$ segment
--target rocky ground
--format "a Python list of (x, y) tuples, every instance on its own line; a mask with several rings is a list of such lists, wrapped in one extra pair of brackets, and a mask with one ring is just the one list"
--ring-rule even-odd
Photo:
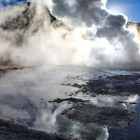
[[(95, 140), (99, 138), (102, 140), (104, 139), (115, 140), (125, 140), (127, 136), (131, 140), (140, 138), (139, 135), (140, 126), (139, 111), (139, 97), (140, 81), (139, 83), (140, 76), (139, 72), (125, 71), (112, 72), (108, 71), (100, 71), (92, 69), (77, 67), (70, 68), (58, 67), (60, 68), (42, 69), (38, 69), (32, 68), (13, 71), (6, 71), (4, 75), (2, 70), (0, 80), (0, 117), (10, 121), (0, 120), (0, 138), (3, 140), (16, 140), (20, 139), (27, 140), (64, 139), (71, 140), (75, 139), (82, 140)], [(45, 131), (44, 132), (36, 131), (37, 129)], [(8, 79), (12, 79), (12, 82)]]
[(51, 134), (47, 134), (46, 132), (37, 131), (32, 129), (30, 129), (27, 127), (20, 124), (15, 123), (11, 121), (8, 121), (0, 119), (0, 140), (64, 140), (64, 139), (52, 134), (51, 136)]
[(110, 95), (119, 96), (117, 95), (126, 96), (136, 94), (140, 94), (140, 75), (138, 74), (135, 74), (131, 75), (118, 75), (112, 76), (98, 77), (100, 78), (96, 80), (92, 80), (92, 79), (86, 82), (87, 83), (82, 85), (74, 84), (70, 86), (78, 87), (79, 89), (78, 93), (79, 92), (82, 92), (86, 94), (90, 94), (91, 96), (95, 96), (100, 94), (101, 95)]

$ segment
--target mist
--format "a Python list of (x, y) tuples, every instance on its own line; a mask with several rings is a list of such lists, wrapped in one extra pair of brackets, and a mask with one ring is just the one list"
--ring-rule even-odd
[[(139, 46), (135, 39), (135, 34), (125, 28), (127, 21), (127, 17), (121, 14), (114, 15), (109, 12), (106, 8), (106, 1), (99, 0), (95, 1), (90, 0), (85, 3), (81, 0), (78, 2), (74, 1), (66, 2), (62, 0), (60, 1), (55, 0), (53, 1), (49, 1), (45, 3), (42, 1), (35, 1), (29, 6), (23, 5), (25, 6), (15, 6), (1, 11), (2, 21), (0, 31), (1, 29), (1, 47), (0, 58), (2, 62), (10, 61), (14, 63), (27, 66), (48, 65), (79, 65), (95, 67), (109, 68), (122, 68), (126, 69), (139, 68)], [(12, 20), (17, 20), (14, 17), (20, 18), (21, 24), (19, 20), (18, 22), (20, 26), (16, 27), (16, 23), (11, 24), (8, 28), (8, 26)], [(52, 21), (52, 15), (57, 18), (55, 21)], [(30, 19), (27, 28), (25, 25), (28, 19)], [(25, 10), (29, 15), (24, 14)], [(10, 17), (8, 22), (7, 17)]]
[[(60, 103), (54, 103), (48, 102), (60, 98), (68, 97), (66, 93), (78, 91), (76, 87), (71, 87), (62, 85), (69, 80), (73, 79), (80, 73), (86, 76), (88, 72), (82, 71), (81, 66), (94, 68), (103, 70), (108, 69), (125, 69), (138, 70), (140, 67), (140, 53), (138, 40), (136, 38), (136, 33), (130, 28), (126, 28), (127, 21), (127, 17), (122, 14), (115, 15), (106, 9), (106, 0), (57, 0), (32, 0), (31, 3), (20, 4), (15, 6), (9, 6), (1, 9), (0, 14), (0, 68), (5, 66), (16, 67), (22, 66), (23, 70), (9, 72), (0, 76), (1, 80), (0, 81), (0, 116), (3, 118), (21, 123), (33, 128), (46, 131), (50, 133), (57, 133), (71, 136), (73, 138), (81, 138), (81, 134), (87, 133), (89, 139), (95, 137), (99, 140), (107, 140), (109, 136), (107, 127), (100, 127), (93, 123), (85, 125), (79, 122), (71, 120), (61, 114), (65, 110), (72, 107), (72, 104), (68, 104), (67, 102)], [(125, 104), (118, 105), (118, 101), (130, 102), (137, 101), (139, 97), (136, 95), (128, 97), (97, 96), (97, 97), (78, 95), (73, 97), (77, 99), (87, 100), (94, 105), (98, 107), (117, 107), (123, 109), (128, 109)], [(77, 71), (73, 73), (73, 66), (77, 66)], [(68, 77), (69, 74), (75, 77), (74, 78)], [(77, 79), (81, 82), (86, 81), (86, 80)], [(102, 75), (102, 72), (98, 72), (101, 73), (98, 76)], [(70, 66), (67, 69), (66, 66)]]

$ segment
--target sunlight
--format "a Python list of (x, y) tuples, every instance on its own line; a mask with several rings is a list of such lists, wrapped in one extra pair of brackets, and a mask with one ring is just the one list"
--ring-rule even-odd
[(126, 9), (120, 5), (112, 5), (108, 7), (108, 9), (112, 14), (125, 13), (126, 11)]

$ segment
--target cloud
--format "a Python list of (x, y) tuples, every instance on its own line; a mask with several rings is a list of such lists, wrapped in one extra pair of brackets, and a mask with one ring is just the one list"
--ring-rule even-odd
[(105, 1), (99, 0), (86, 0), (88, 1), (82, 0), (77, 1), (75, 0), (70, 1), (58, 0), (53, 0), (53, 4), (52, 13), (58, 17), (61, 18), (65, 18), (69, 20), (70, 20), (76, 24), (86, 24), (87, 26), (91, 26), (93, 24), (101, 24), (102, 20), (104, 20), (104, 19), (108, 14), (104, 8), (103, 8), (105, 5)]

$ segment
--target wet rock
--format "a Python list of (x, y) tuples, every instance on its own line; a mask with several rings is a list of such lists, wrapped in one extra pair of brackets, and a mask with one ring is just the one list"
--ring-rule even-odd
[(1, 120), (0, 118), (0, 139), (3, 140), (63, 140), (65, 139), (61, 138), (54, 134), (49, 134), (44, 132), (38, 131), (31, 129), (27, 128), (29, 127), (23, 126), (23, 125), (8, 121), (4, 120)]
[(66, 101), (74, 103), (85, 102), (86, 102), (84, 99), (84, 101), (81, 99), (74, 98), (70, 97), (70, 98), (61, 99), (61, 98), (56, 99), (52, 101), (48, 101), (51, 102), (60, 103)]
[(89, 80), (86, 84), (80, 85), (76, 84), (71, 86), (73, 86), (79, 88), (79, 92), (85, 93), (89, 94), (93, 96), (101, 94), (104, 95), (113, 95), (118, 96), (116, 95), (126, 96), (138, 94), (140, 94), (140, 81), (139, 83), (140, 76), (139, 74), (135, 74), (133, 75), (121, 75), (109, 76), (104, 78), (100, 78), (96, 80)]
[(134, 120), (136, 118), (136, 114), (135, 112), (122, 109), (115, 108), (109, 107), (98, 107), (92, 104), (86, 104), (80, 103), (62, 112), (62, 115), (64, 115), (70, 119), (76, 121), (77, 121), (83, 124), (93, 123), (98, 125), (100, 126), (117, 127), (121, 127), (126, 125), (130, 122)]

